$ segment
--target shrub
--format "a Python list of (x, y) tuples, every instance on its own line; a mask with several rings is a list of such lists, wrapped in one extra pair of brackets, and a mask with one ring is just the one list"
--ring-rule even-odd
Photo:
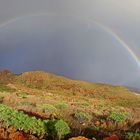
[(41, 106), (42, 111), (45, 113), (53, 113), (57, 112), (57, 110), (53, 105), (47, 104), (45, 104)]
[(70, 129), (67, 123), (64, 121), (60, 119), (61, 120), (52, 119), (54, 120), (45, 120), (37, 119), (34, 117), (29, 117), (28, 115), (21, 111), (17, 111), (16, 109), (12, 109), (12, 108), (5, 105), (0, 104), (0, 121), (3, 122), (1, 127), (8, 127), (13, 126), (17, 129), (25, 132), (31, 134), (36, 135), (41, 138), (41, 139), (47, 137), (45, 136), (50, 136), (55, 138), (56, 139), (60, 139), (64, 137), (65, 136), (70, 133)]
[(8, 127), (11, 126), (15, 126), (18, 130), (22, 130), (27, 133), (34, 134), (38, 136), (41, 136), (45, 134), (46, 133), (46, 129), (44, 127), (44, 123), (39, 119), (34, 118), (36, 117), (30, 117), (22, 112), (11, 108), (4, 105), (0, 104), (0, 120), (3, 121), (4, 121), (4, 125)]
[(121, 122), (125, 122), (129, 117), (129, 114), (125, 112), (111, 112), (109, 116), (108, 115), (107, 120), (119, 123)]
[(65, 121), (61, 120), (49, 120), (51, 121), (46, 121), (45, 124), (46, 128), (47, 128), (49, 136), (53, 137), (54, 138), (58, 137), (59, 140), (63, 138), (65, 138), (63, 137), (70, 133), (70, 129), (68, 125)]
[(16, 90), (9, 87), (4, 85), (0, 85), (0, 92), (14, 92)]
[(17, 97), (26, 98), (28, 94), (29, 93), (23, 92), (19, 92), (15, 95), (19, 96)]
[(85, 121), (89, 121), (93, 118), (92, 117), (89, 113), (83, 112), (76, 112), (74, 115), (74, 116), (77, 120), (81, 122)]
[(140, 134), (138, 133), (128, 132), (125, 137), (127, 140), (139, 140), (140, 138)]
[(34, 105), (33, 104), (32, 102), (27, 101), (23, 101), (22, 100), (21, 105), (30, 106)]
[(56, 104), (55, 107), (59, 109), (65, 109), (69, 107), (70, 106), (66, 103), (64, 102), (60, 102)]

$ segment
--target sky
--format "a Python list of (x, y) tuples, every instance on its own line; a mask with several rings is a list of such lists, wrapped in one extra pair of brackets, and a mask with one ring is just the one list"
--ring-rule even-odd
[(0, 0), (0, 69), (9, 69), (15, 73), (20, 73), (25, 71), (40, 70), (44, 70), (53, 73), (69, 77), (69, 78), (90, 81), (92, 82), (107, 83), (118, 85), (123, 85), (131, 87), (139, 88), (140, 82), (140, 38), (140, 1), (138, 0), (88, 0), (21, 0)]

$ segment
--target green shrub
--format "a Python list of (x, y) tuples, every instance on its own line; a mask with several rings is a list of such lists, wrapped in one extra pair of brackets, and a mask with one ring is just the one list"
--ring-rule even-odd
[(45, 128), (44, 127), (44, 122), (39, 119), (34, 118), (36, 117), (30, 117), (22, 112), (11, 108), (4, 105), (0, 104), (0, 120), (4, 122), (4, 125), (8, 127), (11, 126), (15, 126), (18, 130), (22, 130), (27, 133), (34, 134), (38, 136), (41, 136), (47, 133)]
[(16, 90), (9, 87), (4, 85), (0, 85), (0, 92), (14, 92)]
[(19, 92), (15, 95), (19, 96), (17, 97), (26, 98), (28, 94), (29, 93), (23, 92)]
[(138, 133), (128, 132), (125, 137), (127, 140), (140, 140), (140, 133)]
[(45, 125), (48, 131), (48, 135), (54, 138), (58, 137), (59, 140), (63, 138), (65, 138), (63, 137), (70, 133), (70, 129), (68, 125), (65, 121), (61, 120), (49, 120), (51, 121), (47, 121), (46, 120)]
[(25, 132), (31, 134), (36, 135), (42, 139), (43, 138), (50, 136), (55, 138), (56, 139), (60, 139), (64, 137), (65, 136), (70, 133), (70, 129), (67, 123), (64, 121), (60, 119), (61, 120), (52, 119), (54, 120), (43, 120), (37, 119), (34, 117), (30, 117), (26, 114), (21, 111), (17, 111), (16, 109), (12, 109), (12, 108), (5, 105), (0, 104), (0, 121), (3, 122), (3, 126), (1, 127), (8, 127), (13, 126), (17, 129)]
[(59, 109), (66, 109), (70, 106), (66, 103), (64, 102), (60, 102), (56, 104), (55, 107)]
[(53, 113), (57, 112), (57, 110), (53, 105), (47, 104), (45, 104), (41, 106), (42, 111), (45, 113)]
[(31, 102), (27, 101), (23, 101), (19, 104), (27, 106), (32, 106), (34, 104)]
[(109, 116), (108, 115), (107, 120), (119, 123), (124, 122), (128, 119), (130, 118), (128, 117), (130, 117), (128, 113), (124, 112), (111, 112)]
[(81, 122), (85, 121), (89, 121), (93, 118), (92, 117), (89, 113), (83, 112), (76, 112), (74, 115), (74, 116), (77, 120)]

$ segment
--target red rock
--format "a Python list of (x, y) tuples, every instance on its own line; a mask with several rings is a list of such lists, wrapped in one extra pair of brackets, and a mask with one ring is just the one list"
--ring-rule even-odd
[(80, 136), (76, 137), (75, 137), (68, 139), (71, 140), (88, 140), (90, 139)]
[(25, 140), (25, 138), (23, 134), (19, 132), (14, 133), (11, 137), (11, 140)]
[(4, 137), (5, 136), (5, 132), (4, 128), (1, 128), (0, 131), (0, 137)]
[(115, 135), (110, 136), (112, 137), (107, 137), (102, 140), (119, 140), (119, 137), (118, 136), (114, 134)]
[(96, 126), (100, 126), (101, 125), (100, 121), (96, 121), (95, 124)]

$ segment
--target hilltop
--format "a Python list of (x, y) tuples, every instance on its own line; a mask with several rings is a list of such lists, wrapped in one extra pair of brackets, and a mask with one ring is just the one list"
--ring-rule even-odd
[[(140, 111), (140, 96), (137, 96), (134, 92), (130, 90), (126, 87), (120, 86), (113, 86), (108, 84), (92, 83), (86, 82), (84, 81), (72, 80), (62, 76), (58, 76), (53, 74), (42, 71), (35, 71), (27, 72), (19, 74), (12, 74), (9, 70), (0, 71), (0, 100), (1, 104), (23, 112), (31, 117), (34, 116), (38, 119), (44, 120), (45, 119), (61, 119), (65, 121), (71, 129), (71, 133), (67, 137), (83, 135), (89, 138), (95, 137), (97, 140), (115, 133), (121, 139), (129, 139), (130, 133), (134, 138), (136, 134), (140, 139), (140, 124), (139, 126), (140, 119), (139, 115)], [(50, 139), (53, 139), (52, 134), (49, 135)], [(39, 138), (36, 134), (36, 138)]]

